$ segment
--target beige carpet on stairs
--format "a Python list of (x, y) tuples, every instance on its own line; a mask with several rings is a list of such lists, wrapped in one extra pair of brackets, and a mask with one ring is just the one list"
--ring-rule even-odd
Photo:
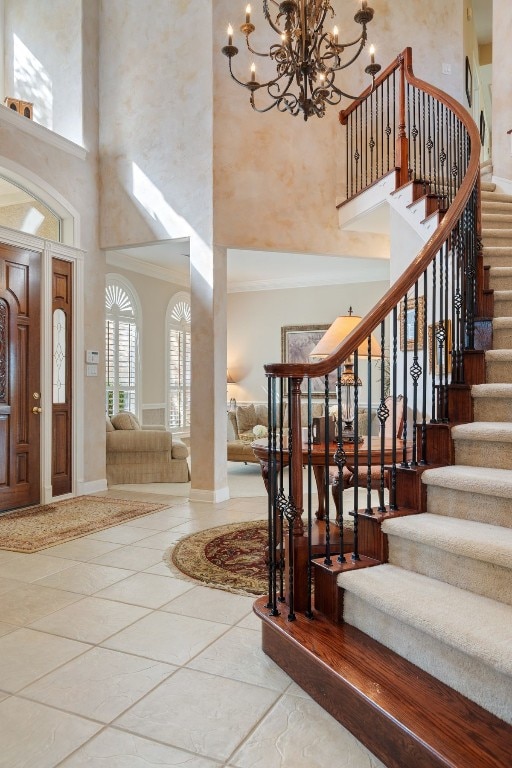
[(482, 184), (483, 244), (484, 263), (490, 267), (489, 282), (495, 293), (493, 328), (493, 349), (486, 354), (486, 383), (473, 388), (475, 422), (452, 428), (457, 465), (426, 470), (421, 477), (427, 488), (427, 514), (387, 520), (383, 526), (389, 536), (389, 564), (342, 574), (337, 582), (344, 588), (344, 619), (506, 721), (512, 723), (512, 301), (512, 196), (496, 191), (496, 185), (489, 180), (492, 169), (488, 164)]

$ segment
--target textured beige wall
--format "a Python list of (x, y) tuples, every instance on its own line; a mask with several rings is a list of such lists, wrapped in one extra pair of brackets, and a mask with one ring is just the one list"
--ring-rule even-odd
[[(382, 255), (388, 252), (388, 240), (382, 236), (338, 231), (335, 202), (342, 189), (343, 130), (338, 123), (338, 110), (350, 102), (343, 100), (339, 108), (331, 107), (324, 118), (311, 118), (305, 123), (302, 118), (279, 113), (275, 110), (263, 115), (253, 112), (248, 102), (248, 92), (233, 82), (228, 74), (227, 60), (219, 51), (226, 42), (226, 25), (229, 20), (235, 29), (234, 43), (241, 51), (233, 60), (233, 68), (242, 79), (248, 79), (248, 67), (253, 57), (244, 50), (244, 40), (238, 29), (243, 17), (243, 5), (237, 0), (218, 0), (214, 5), (214, 36), (215, 117), (214, 132), (215, 166), (215, 240), (227, 246), (357, 255)], [(385, 66), (408, 45), (413, 47), (415, 74), (459, 98), (463, 92), (463, 46), (461, 36), (462, 0), (432, 0), (428, 4), (421, 0), (397, 3), (393, 0), (372, 0), (376, 16), (368, 28), (370, 41), (376, 45), (378, 60)], [(334, 0), (341, 40), (354, 38), (360, 28), (352, 19), (359, 3)], [(338, 81), (350, 93), (358, 93), (370, 82), (363, 70), (369, 60), (364, 51), (360, 58)], [(266, 25), (258, 3), (253, 5), (253, 20), (257, 28), (252, 37), (254, 46), (265, 40)], [(442, 61), (451, 64), (451, 75), (442, 75)], [(264, 69), (257, 58), (258, 71)]]
[(492, 92), (493, 148), (492, 153), (494, 174), (500, 177), (512, 181), (512, 134), (507, 136), (507, 131), (512, 130), (512, 59), (510, 51), (512, 24), (512, 3), (508, 0), (494, 0), (493, 5), (493, 87)]
[[(0, 224), (3, 226), (23, 231), (40, 237), (59, 241), (59, 224), (57, 219), (49, 213), (46, 207), (36, 201), (0, 207)], [(27, 226), (27, 217), (30, 222), (33, 218), (34, 211), (36, 212), (34, 226)], [(42, 219), (36, 214), (39, 213)]]
[(34, 103), (34, 120), (76, 143), (82, 143), (82, 67), (81, 24), (82, 0), (54, 0), (50, 3), (37, 0), (4, 0), (5, 10), (4, 42), (5, 48), (5, 96), (10, 96)]

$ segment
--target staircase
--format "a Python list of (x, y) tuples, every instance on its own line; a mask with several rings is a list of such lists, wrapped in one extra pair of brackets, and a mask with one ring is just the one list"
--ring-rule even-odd
[[(398, 117), (391, 145), (382, 137), (390, 134), (367, 119), (380, 104), (386, 120), (385, 92), (367, 90), (339, 116), (347, 131), (347, 195), (352, 200), (387, 172), (375, 162), (374, 136), (386, 155), (393, 148), (395, 185), (399, 195), (411, 184), (439, 206), (437, 225), (421, 251), (357, 328), (320, 363), (265, 365), (269, 381), (269, 411), (275, 410), (286, 378), (289, 392), (290, 486), (284, 491), (277, 481), (283, 448), (275, 429), (268, 446), (274, 474), (269, 501), (269, 596), (256, 602), (255, 611), (262, 619), (263, 650), (389, 768), (508, 768), (512, 761), (512, 197), (496, 192), (489, 163), (478, 172), (478, 134), (472, 120), (453, 100), (413, 76), (409, 48), (384, 71), (377, 89), (393, 78), (390, 91), (399, 93)], [(372, 337), (380, 339), (380, 389), (367, 395), (368, 402), (379, 400), (380, 462), (370, 433), (348, 440), (338, 431), (332, 457), (327, 419), (323, 475), (317, 453), (313, 462), (311, 421), (308, 416), (308, 467), (327, 479), (334, 461), (340, 490), (347, 457), (354, 455), (354, 476), (368, 464), (367, 482), (354, 511), (354, 548), (348, 556), (333, 545), (328, 504), (325, 519), (313, 519), (310, 480), (302, 509), (301, 388), (304, 380), (324, 376), (326, 414), (329, 410), (330, 376), (355, 355), (354, 373), (371, 366)], [(396, 407), (385, 408), (384, 373), (386, 347), (393, 403), (401, 393), (410, 414), (401, 437), (397, 434)], [(389, 502), (373, 509), (369, 500), (374, 467), (380, 469), (380, 490), (389, 489)], [(384, 459), (387, 426), (393, 436), (392, 459)], [(343, 524), (342, 493), (335, 497), (336, 523)], [(313, 534), (325, 549), (320, 557), (311, 550)], [(341, 420), (341, 384), (337, 387), (338, 424)], [(444, 128), (460, 120), (448, 141)], [(369, 136), (368, 149), (361, 135), (361, 124)], [(459, 160), (464, 147), (469, 148), (467, 162)], [(468, 138), (454, 151), (460, 133)], [(358, 387), (353, 398), (357, 424)]]
[(341, 574), (337, 582), (344, 590), (344, 620), (379, 641), (507, 722), (512, 724), (512, 197), (495, 193), (493, 184), (486, 183), (482, 198), (482, 231), (485, 263), (490, 267), (489, 285), (494, 291), (493, 349), (486, 353), (486, 384), (472, 386), (475, 422), (453, 427), (451, 432), (455, 451), (455, 465), (426, 470), (421, 477), (427, 488), (427, 514), (385, 520), (381, 529), (388, 535), (389, 561), (383, 566)]

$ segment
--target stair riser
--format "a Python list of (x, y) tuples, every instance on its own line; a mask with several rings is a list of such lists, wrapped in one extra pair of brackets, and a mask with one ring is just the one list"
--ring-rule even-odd
[(512, 328), (510, 329), (499, 329), (493, 331), (493, 338), (492, 349), (498, 350), (499, 349), (512, 349)]
[(494, 214), (507, 215), (512, 216), (512, 203), (504, 202), (482, 201), (482, 215), (489, 214)]
[(489, 203), (487, 202), (495, 203), (499, 202), (512, 204), (512, 196), (503, 193), (489, 192), (482, 189), (481, 199), (482, 197), (482, 203)]
[(423, 544), (393, 535), (388, 534), (389, 554), (389, 563), (445, 582), (480, 595), (493, 599), (499, 594), (501, 602), (512, 605), (512, 570), (479, 560), (452, 553), (430, 545)]
[(484, 252), (483, 256), (483, 260), (484, 266), (495, 267), (508, 267), (512, 266), (512, 254), (494, 255), (496, 254), (491, 255)]
[(511, 383), (511, 363), (498, 361), (486, 361), (486, 379), (487, 383)]
[[(484, 247), (507, 247), (512, 240), (512, 238), (509, 231), (503, 230), (504, 235), (500, 235), (496, 234), (489, 236), (485, 235), (483, 241)], [(501, 232), (499, 229), (497, 232)]]
[(512, 443), (464, 440), (454, 440), (455, 454), (455, 464), (467, 466), (484, 467), (512, 470)]
[[(471, 659), (468, 655), (447, 645), (436, 638), (414, 628), (375, 608), (357, 596), (344, 591), (344, 620), (359, 629), (445, 683), (508, 722), (512, 719), (510, 708), (510, 678), (489, 667), (478, 660)], [(485, 696), (490, 691), (493, 695)]]
[(512, 528), (512, 499), (485, 495), (472, 492), (429, 485), (427, 489), (427, 512), (441, 515), (499, 526)]
[(483, 398), (478, 397), (473, 400), (474, 406), (474, 420), (477, 422), (507, 422), (512, 420), (512, 399), (487, 397)]
[(512, 230), (512, 220), (505, 214), (500, 214), (496, 215), (494, 214), (484, 214), (482, 217), (482, 227), (485, 231), (486, 228), (493, 229), (506, 229), (510, 231)]
[(494, 317), (512, 317), (512, 298), (508, 299), (500, 299), (495, 294), (494, 301)]
[(505, 290), (512, 290), (512, 275), (494, 275), (491, 273), (489, 280), (489, 288), (496, 291)]

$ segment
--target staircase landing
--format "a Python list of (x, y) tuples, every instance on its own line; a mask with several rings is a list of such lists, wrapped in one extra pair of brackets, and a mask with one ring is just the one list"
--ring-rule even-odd
[(326, 710), (390, 768), (509, 768), (512, 751), (512, 727), (353, 627), (333, 624), (315, 612), (313, 622), (299, 614), (296, 621), (288, 622), (285, 615), (270, 617), (266, 608), (266, 597), (256, 600), (254, 610), (262, 620), (263, 650)]

